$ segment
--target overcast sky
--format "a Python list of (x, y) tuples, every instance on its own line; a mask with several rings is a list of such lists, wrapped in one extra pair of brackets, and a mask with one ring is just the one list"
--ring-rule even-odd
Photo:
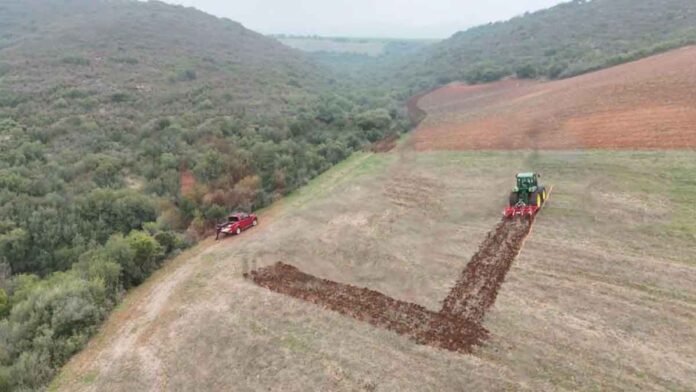
[(549, 7), (562, 2), (561, 0), (164, 0), (171, 3), (192, 6), (211, 14), (240, 22), (248, 28), (266, 34), (286, 34), (367, 37), (427, 38), (444, 38), (469, 27), (494, 21), (504, 20), (523, 13)]

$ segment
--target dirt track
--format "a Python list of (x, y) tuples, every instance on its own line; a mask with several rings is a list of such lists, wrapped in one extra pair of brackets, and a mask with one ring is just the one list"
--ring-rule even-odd
[(370, 324), (377, 327), (384, 328), (409, 337), (419, 344), (426, 344), (452, 351), (469, 353), (474, 345), (479, 344), (489, 335), (482, 324), (485, 313), (494, 303), (505, 277), (531, 229), (534, 221), (503, 221), (491, 232), (468, 264), (448, 296), (440, 312), (429, 311), (423, 306), (394, 299), (376, 291), (326, 280), (301, 272), (297, 268), (280, 262), (274, 265), (243, 275), (260, 286), (279, 293), (298, 298)]

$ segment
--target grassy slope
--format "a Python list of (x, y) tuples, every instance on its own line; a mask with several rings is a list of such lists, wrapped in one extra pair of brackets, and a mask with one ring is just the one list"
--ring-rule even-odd
[[(691, 282), (696, 278), (695, 227), (683, 217), (693, 215), (696, 185), (685, 173), (696, 171), (693, 152), (617, 152), (491, 153), (444, 152), (416, 153), (404, 151), (386, 155), (357, 155), (262, 215), (262, 228), (205, 249), (205, 257), (184, 258), (142, 290), (135, 291), (94, 342), (65, 368), (53, 387), (60, 390), (124, 390), (157, 386), (185, 390), (194, 388), (302, 390), (307, 384), (321, 389), (458, 390), (463, 384), (474, 390), (502, 389), (561, 390), (675, 390), (695, 388), (693, 347), (683, 343), (695, 340), (696, 293)], [(244, 271), (282, 260), (318, 276), (372, 288), (435, 309), (487, 231), (494, 225), (515, 171), (530, 167), (546, 173), (546, 182), (555, 186), (553, 197), (503, 287), (496, 306), (485, 321), (493, 337), (471, 357), (414, 345), (406, 339), (250, 285), (240, 277)], [(113, 342), (130, 335), (140, 348), (129, 351)], [(170, 290), (155, 310), (152, 298), (166, 286)], [(131, 315), (131, 323), (119, 321), (121, 312)]]

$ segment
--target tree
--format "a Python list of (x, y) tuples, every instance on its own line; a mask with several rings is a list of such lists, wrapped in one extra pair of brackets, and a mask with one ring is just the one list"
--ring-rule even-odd
[(222, 173), (222, 157), (217, 151), (208, 151), (203, 155), (202, 159), (198, 161), (194, 168), (194, 172), (198, 178), (207, 182), (211, 182), (219, 178)]
[(538, 73), (535, 67), (531, 64), (526, 64), (517, 68), (516, 73), (517, 78), (524, 79), (532, 79), (537, 77)]
[(17, 228), (5, 234), (0, 235), (0, 262), (4, 262), (9, 263), (12, 270), (18, 272), (22, 272), (27, 271), (28, 267), (26, 263), (30, 245), (29, 238), (27, 231), (21, 228)]
[(0, 288), (0, 319), (4, 318), (5, 317), (9, 314), (10, 310), (11, 307), (9, 298), (7, 294), (4, 290)]
[(358, 116), (357, 122), (361, 129), (366, 130), (380, 129), (381, 130), (387, 131), (390, 127), (392, 119), (387, 109), (381, 108), (364, 112)]
[(153, 272), (156, 270), (165, 255), (162, 247), (153, 237), (142, 231), (132, 231), (125, 239), (129, 246), (133, 251), (133, 258), (131, 268), (131, 274), (134, 279), (132, 283), (139, 284)]

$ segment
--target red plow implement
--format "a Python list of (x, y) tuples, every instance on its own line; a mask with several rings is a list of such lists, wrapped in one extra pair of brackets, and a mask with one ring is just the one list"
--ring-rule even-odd
[(524, 219), (530, 219), (534, 218), (541, 209), (545, 206), (548, 201), (553, 190), (553, 187), (550, 187), (543, 202), (540, 206), (534, 205), (530, 205), (520, 204), (513, 206), (507, 206), (503, 212), (504, 219), (515, 219), (516, 217), (520, 217)]

